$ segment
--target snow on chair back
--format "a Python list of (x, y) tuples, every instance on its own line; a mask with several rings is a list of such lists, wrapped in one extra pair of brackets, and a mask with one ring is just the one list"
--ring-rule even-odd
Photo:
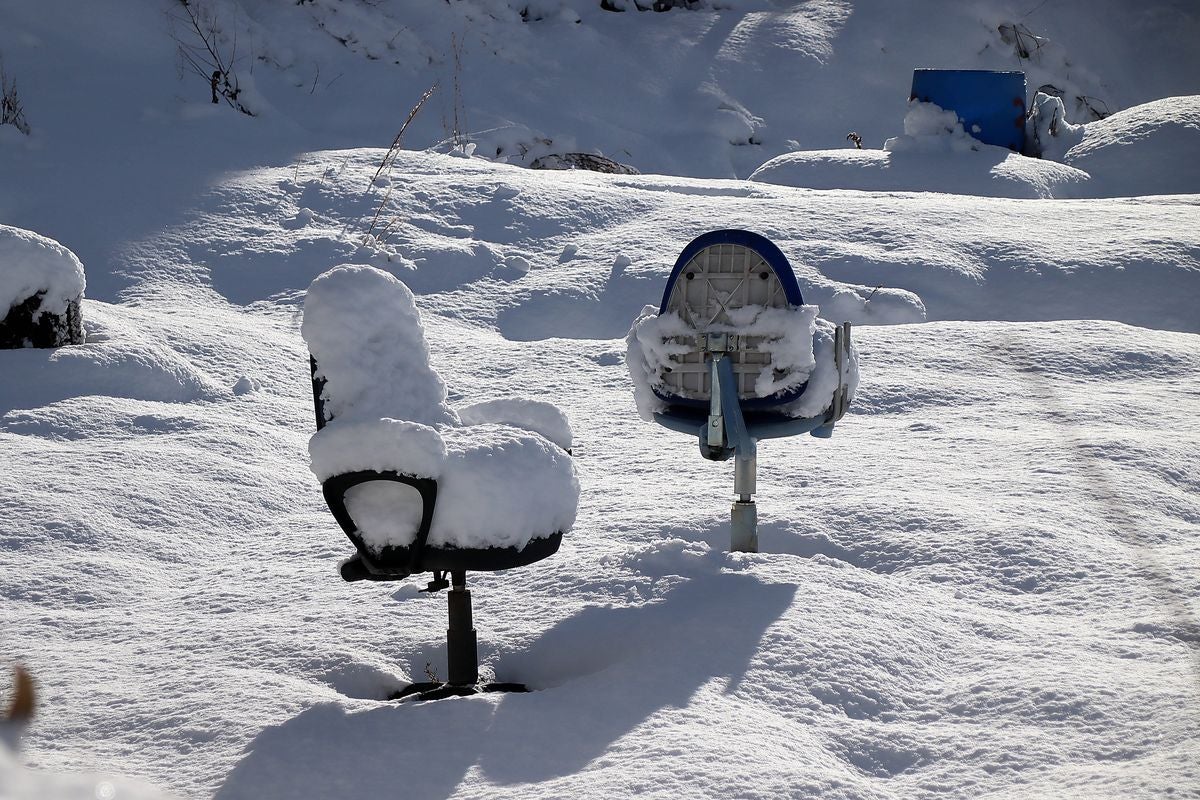
[(346, 420), (400, 419), (427, 425), (458, 424), (457, 414), (446, 404), (447, 390), (440, 376), (429, 365), (429, 354), (412, 293), (408, 287), (383, 272), (367, 267), (348, 265), (327, 272), (314, 281), (306, 296), (303, 332), (311, 354), (314, 380), (319, 389), (315, 397), (318, 428), (335, 418)]

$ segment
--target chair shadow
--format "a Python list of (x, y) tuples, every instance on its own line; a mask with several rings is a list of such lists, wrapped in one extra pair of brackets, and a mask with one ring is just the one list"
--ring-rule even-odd
[(505, 656), (495, 669), (499, 680), (524, 681), (534, 692), (504, 696), (497, 704), (476, 698), (385, 705), (352, 712), (335, 703), (319, 705), (280, 725), (262, 730), (216, 794), (216, 800), (268, 800), (308, 796), (395, 796), (441, 799), (450, 795), (474, 765), (493, 783), (510, 784), (539, 781), (574, 773), (661, 709), (686, 707), (695, 692), (714, 678), (725, 678), (726, 693), (739, 687), (765, 631), (791, 605), (797, 587), (786, 584), (765, 584), (745, 573), (713, 573), (691, 578), (671, 590), (663, 600), (634, 608), (589, 607), (553, 627), (522, 652)]
[(482, 742), (479, 767), (491, 781), (503, 784), (531, 782), (572, 774), (661, 709), (686, 707), (695, 692), (715, 678), (725, 678), (724, 692), (731, 693), (739, 687), (766, 630), (792, 603), (797, 586), (784, 584), (765, 584), (747, 573), (719, 573), (692, 578), (674, 589), (661, 601), (634, 608), (589, 607), (552, 628), (524, 652), (507, 658), (496, 667), (499, 680), (520, 680), (540, 692), (506, 697), (500, 704), (488, 735)]
[(377, 797), (448, 798), (477, 759), (477, 743), (489, 728), (495, 707), (481, 702), (441, 702), (420, 704), (387, 704), (359, 712), (349, 712), (336, 702), (317, 705), (283, 724), (261, 731), (215, 795), (215, 800), (292, 800), (299, 797)]

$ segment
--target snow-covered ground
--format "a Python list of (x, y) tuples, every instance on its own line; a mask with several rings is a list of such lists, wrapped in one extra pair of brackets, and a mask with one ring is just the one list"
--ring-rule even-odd
[[(877, 2), (723, 2), (730, 9), (612, 14), (576, 0), (545, 0), (542, 21), (523, 23), (503, 0), (424, 5), (219, 3), (244, 29), (243, 50), (264, 55), (246, 81), (258, 118), (207, 103), (208, 84), (176, 77), (164, 3), (139, 2), (122, 16), (64, 1), (0, 3), (0, 58), (21, 87), (32, 136), (0, 125), (0, 222), (49, 235), (79, 254), (87, 270), (86, 345), (0, 353), (0, 668), (21, 660), (37, 678), (41, 705), (16, 754), (0, 751), (0, 796), (135, 796), (144, 781), (178, 797), (659, 797), (1194, 796), (1200, 792), (1200, 312), (1200, 185), (1194, 183), (1194, 100), (1164, 97), (1200, 94), (1193, 10), (1185, 4), (1051, 3), (1038, 8), (930, 3), (920, 16)], [(324, 505), (307, 458), (314, 420), (300, 310), (311, 279), (343, 262), (381, 267), (411, 286), (452, 405), (518, 395), (553, 401), (568, 413), (582, 492), (575, 527), (554, 557), (517, 571), (470, 576), (484, 673), (529, 684), (536, 692), (396, 705), (380, 698), (445, 663), (445, 599), (405, 584), (344, 584), (335, 569), (351, 548)], [(761, 554), (727, 554), (731, 467), (701, 460), (694, 441), (639, 419), (624, 359), (626, 330), (644, 304), (657, 302), (676, 255), (696, 234), (737, 226), (768, 235), (793, 262), (805, 297), (830, 321), (853, 320), (863, 382), (834, 438), (761, 442), (758, 487)], [(1144, 181), (1134, 197), (1076, 199), (996, 198), (994, 172), (963, 165), (980, 151), (920, 153), (928, 165), (894, 186), (810, 188), (736, 179), (792, 147), (835, 148), (856, 128), (875, 146), (903, 132), (909, 70), (937, 57), (956, 66), (1000, 66), (998, 23), (1058, 32), (1031, 70), (1030, 89), (1068, 60), (1077, 92), (1146, 112), (1087, 124), (1062, 160), (1096, 182)], [(447, 41), (465, 31), (462, 110), (472, 132), (509, 122), (637, 166), (645, 176), (546, 171), (435, 152), (404, 151), (373, 181), (388, 145), (418, 94), (440, 76), (435, 103), (454, 98)], [(718, 98), (757, 117), (762, 145), (733, 145)], [(421, 112), (405, 142), (421, 148), (440, 140), (453, 103)], [(929, 171), (959, 176), (955, 195), (927, 192)], [(500, 138), (476, 135), (476, 154)]]

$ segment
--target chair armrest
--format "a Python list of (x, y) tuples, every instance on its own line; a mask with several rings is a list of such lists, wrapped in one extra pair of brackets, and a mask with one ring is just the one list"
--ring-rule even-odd
[[(331, 476), (322, 482), (322, 491), (327, 504), (340, 527), (355, 544), (358, 551), (358, 558), (365, 570), (350, 570), (349, 577), (346, 569), (352, 562), (343, 565), (342, 574), (346, 580), (368, 579), (379, 580), (391, 580), (400, 579), (418, 571), (429, 534), (437, 499), (437, 483), (435, 479), (410, 476), (391, 471), (360, 470)], [(423, 501), (421, 519), (413, 543), (410, 547), (410, 559), (405, 569), (387, 568), (376, 563), (362, 544), (362, 537), (346, 505), (345, 496), (353, 488), (362, 484), (376, 481), (391, 481), (410, 486), (417, 491)]]

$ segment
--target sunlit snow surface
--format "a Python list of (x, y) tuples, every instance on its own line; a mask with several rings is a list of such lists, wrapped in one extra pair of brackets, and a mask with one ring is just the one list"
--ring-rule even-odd
[[(392, 173), (387, 242), (363, 238), (384, 191), (367, 189), (382, 150), (309, 155), (294, 168), (251, 171), (222, 184), (188, 222), (134, 248), (132, 303), (83, 305), (105, 338), (77, 349), (1, 353), (0, 426), (5, 646), (39, 677), (45, 706), (25, 740), (26, 759), (38, 768), (118, 771), (197, 798), (393, 795), (402, 782), (404, 796), (892, 796), (1070, 792), (1111, 796), (1198, 786), (1197, 478), (1200, 355), (1191, 306), (1200, 285), (1195, 198), (1073, 202), (825, 192), (668, 178), (539, 173), (435, 155), (403, 154)], [(307, 356), (299, 331), (301, 292), (314, 275), (345, 259), (379, 265), (416, 287), (434, 365), (446, 379), (454, 405), (511, 394), (549, 398), (569, 413), (583, 493), (577, 523), (557, 556), (525, 569), (471, 577), (484, 672), (539, 691), (398, 707), (379, 698), (444, 663), (444, 602), (409, 585), (345, 585), (335, 568), (351, 548), (324, 507), (305, 452), (312, 425)], [(731, 469), (701, 460), (694, 441), (641, 421), (634, 409), (621, 336), (643, 304), (657, 300), (678, 250), (715, 218), (771, 235), (796, 266), (807, 303), (850, 291), (864, 322), (881, 296), (892, 315), (980, 321), (856, 327), (863, 383), (833, 439), (766, 441), (759, 449), (760, 555), (727, 555)], [(515, 273), (504, 258), (517, 253), (531, 266)], [(111, 364), (101, 384), (84, 365)]]
[[(537, 0), (552, 15), (526, 25), (506, 0), (416, 3), (211, 1), (238, 40), (253, 119), (207, 101), (208, 83), (179, 71), (163, 3), (0, 0), (0, 57), (24, 100), (33, 135), (0, 125), (0, 222), (57, 239), (86, 265), (85, 346), (0, 352), (0, 673), (21, 660), (39, 681), (40, 708), (17, 753), (0, 752), (0, 797), (137, 797), (144, 781), (182, 798), (668, 798), (1151, 797), (1200, 794), (1200, 195), (1196, 194), (1197, 13), (1181, 3), (1006, 3), (726, 0), (726, 11), (608, 14), (590, 0)], [(336, 566), (352, 550), (323, 503), (306, 447), (315, 427), (300, 310), (311, 279), (339, 263), (372, 264), (411, 286), (451, 408), (512, 396), (550, 401), (567, 411), (582, 491), (576, 524), (557, 555), (525, 569), (470, 576), (484, 677), (527, 682), (534, 693), (398, 705), (380, 699), (430, 670), (445, 678), (445, 599), (409, 584), (344, 584)], [(634, 406), (623, 337), (643, 306), (658, 303), (675, 256), (694, 236), (720, 226), (766, 234), (793, 262), (805, 300), (831, 321), (853, 321), (862, 385), (832, 439), (769, 440), (759, 446), (759, 555), (728, 555), (732, 466), (701, 460), (695, 441), (640, 420)], [(1030, 89), (1049, 82), (1127, 110), (1090, 126), (1058, 163), (907, 152), (908, 175), (864, 186), (844, 176), (881, 171), (879, 151), (835, 150), (854, 129), (870, 149), (902, 131), (911, 68), (951, 66), (1027, 70)], [(449, 138), (458, 101), (477, 152), (519, 164), (523, 145), (599, 151), (662, 177), (537, 172), (478, 160), (408, 152), (371, 182), (405, 114), (435, 80), (442, 87), (405, 135), (408, 148)], [(823, 149), (797, 171), (842, 177), (812, 190), (738, 180), (774, 156)], [(996, 26), (1021, 20), (1046, 41), (1022, 62)], [(1152, 194), (1118, 199), (1026, 200), (981, 195), (1072, 196), (1082, 169), (1090, 194)]]

